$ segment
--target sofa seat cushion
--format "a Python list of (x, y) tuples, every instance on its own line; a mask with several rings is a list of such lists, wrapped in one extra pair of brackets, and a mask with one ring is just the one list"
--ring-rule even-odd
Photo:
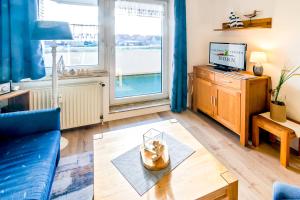
[(23, 137), (5, 140), (0, 142), (0, 199), (18, 200), (27, 199), (41, 199), (43, 200), (48, 198), (55, 173), (56, 166), (59, 158), (60, 142), (60, 131), (51, 131), (44, 133), (40, 133)]

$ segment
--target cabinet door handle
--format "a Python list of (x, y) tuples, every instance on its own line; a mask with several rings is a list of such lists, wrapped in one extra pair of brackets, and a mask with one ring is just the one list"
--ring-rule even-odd
[(214, 105), (214, 98), (215, 97), (211, 96), (211, 104)]

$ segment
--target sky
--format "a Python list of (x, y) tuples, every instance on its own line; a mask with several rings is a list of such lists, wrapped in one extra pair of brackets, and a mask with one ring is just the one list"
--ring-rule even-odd
[[(53, 1), (49, 0), (44, 0), (44, 5), (45, 11), (43, 20), (65, 21), (71, 24), (79, 24), (94, 25), (98, 24), (98, 7), (94, 6), (86, 6), (63, 4), (59, 4)], [(116, 34), (127, 34), (132, 35), (136, 34), (143, 35), (161, 35), (162, 31), (162, 25), (161, 18), (149, 17), (128, 16), (124, 15), (115, 15), (115, 30)]]

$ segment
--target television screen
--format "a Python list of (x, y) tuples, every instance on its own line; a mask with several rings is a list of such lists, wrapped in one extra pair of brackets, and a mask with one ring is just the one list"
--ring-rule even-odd
[(219, 66), (229, 68), (233, 68), (242, 70), (246, 70), (246, 58), (247, 44), (229, 43), (221, 43), (211, 42), (210, 45), (210, 51), (209, 60), (210, 64), (218, 65)]

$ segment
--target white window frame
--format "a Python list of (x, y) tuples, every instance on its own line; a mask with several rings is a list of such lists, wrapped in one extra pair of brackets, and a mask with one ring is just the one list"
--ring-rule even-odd
[(115, 21), (114, 16), (115, 0), (110, 0), (108, 9), (110, 12), (109, 20), (104, 20), (109, 24), (109, 28), (107, 31), (109, 38), (106, 38), (106, 42), (111, 43), (107, 45), (109, 53), (108, 57), (110, 61), (106, 64), (108, 65), (110, 70), (110, 105), (117, 105), (138, 102), (148, 101), (162, 99), (169, 97), (169, 68), (170, 70), (169, 61), (169, 7), (168, 0), (125, 0), (128, 1), (145, 3), (156, 4), (162, 4), (164, 7), (164, 14), (162, 27), (163, 29), (162, 66), (162, 92), (154, 94), (148, 94), (137, 96), (118, 98), (115, 97), (115, 74), (116, 70), (115, 55), (116, 55), (115, 48)]

